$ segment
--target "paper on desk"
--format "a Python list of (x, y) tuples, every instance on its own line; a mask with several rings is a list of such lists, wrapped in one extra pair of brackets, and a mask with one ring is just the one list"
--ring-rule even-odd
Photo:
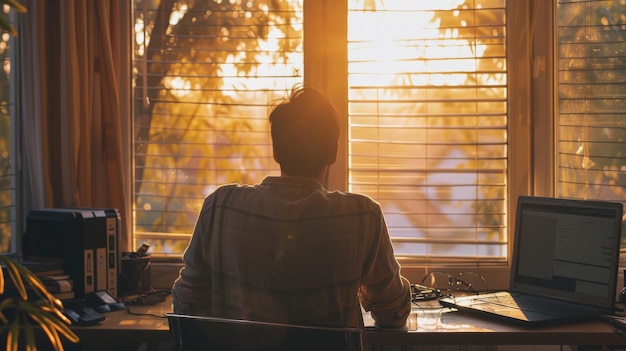
[(374, 319), (372, 318), (371, 313), (364, 310), (362, 310), (363, 320), (365, 328), (366, 327), (374, 327), (375, 323)]

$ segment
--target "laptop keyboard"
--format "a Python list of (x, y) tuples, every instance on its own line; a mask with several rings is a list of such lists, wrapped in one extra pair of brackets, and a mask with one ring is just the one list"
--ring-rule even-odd
[(520, 298), (516, 299), (509, 295), (499, 295), (497, 296), (492, 296), (480, 298), (481, 297), (474, 299), (477, 301), (490, 303), (510, 307), (522, 309), (527, 309), (532, 307), (535, 302), (529, 302), (528, 299)]
[(476, 301), (485, 302), (502, 306), (521, 309), (520, 310), (531, 312), (537, 312), (560, 315), (567, 314), (572, 311), (572, 306), (568, 304), (563, 304), (556, 301), (552, 301), (537, 299), (527, 296), (513, 296), (506, 294), (507, 295), (502, 295), (479, 297), (474, 300)]

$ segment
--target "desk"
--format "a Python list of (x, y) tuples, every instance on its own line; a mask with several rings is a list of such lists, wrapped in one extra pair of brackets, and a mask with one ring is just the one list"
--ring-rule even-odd
[[(367, 314), (363, 316), (366, 326), (366, 336), (368, 345), (574, 345), (587, 346), (600, 345), (611, 346), (618, 345), (626, 347), (626, 340), (613, 331), (610, 324), (602, 320), (597, 320), (580, 323), (573, 323), (536, 329), (530, 329), (479, 318), (458, 312), (448, 312), (442, 314), (440, 327), (434, 330), (425, 330), (421, 329), (405, 331), (391, 330), (372, 330), (372, 319)], [(98, 325), (83, 327), (71, 327), (86, 345), (99, 345), (113, 340), (117, 343), (134, 342), (169, 343), (170, 337), (167, 319), (146, 315), (132, 315), (123, 310), (105, 313), (106, 320)], [(162, 316), (171, 310), (171, 296), (164, 303), (151, 306), (129, 306), (131, 312)]]
[[(71, 326), (72, 330), (78, 335), (83, 345), (82, 350), (95, 350), (99, 349), (108, 350), (111, 342), (115, 343), (116, 349), (121, 350), (118, 346), (126, 344), (135, 344), (143, 342), (154, 343), (171, 343), (171, 338), (169, 332), (169, 326), (165, 313), (172, 312), (172, 301), (170, 296), (165, 302), (154, 305), (127, 305), (128, 310), (114, 311), (103, 313), (106, 318), (103, 322), (96, 325), (90, 326)], [(134, 349), (131, 346), (127, 349)]]

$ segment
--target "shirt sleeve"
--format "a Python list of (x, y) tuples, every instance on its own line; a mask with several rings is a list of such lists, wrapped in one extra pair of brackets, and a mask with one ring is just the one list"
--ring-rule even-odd
[(175, 281), (173, 285), (173, 294), (177, 300), (186, 304), (191, 304), (205, 307), (209, 302), (211, 297), (212, 283), (210, 274), (211, 270), (211, 262), (207, 257), (206, 251), (210, 249), (206, 232), (210, 230), (209, 226), (213, 215), (214, 194), (206, 198), (195, 225), (194, 231), (192, 235), (189, 243), (183, 255), (184, 267), (179, 271), (179, 276)]
[(210, 249), (210, 237), (212, 229), (212, 221), (215, 214), (213, 213), (215, 208), (214, 204), (216, 195), (215, 193), (208, 196), (205, 200), (196, 223), (189, 243), (183, 255), (183, 259), (186, 267), (188, 276), (200, 276), (211, 271), (210, 261), (206, 254)]
[(370, 311), (377, 326), (384, 328), (401, 328), (406, 325), (406, 321), (411, 309), (411, 301), (410, 282), (400, 274), (400, 266), (395, 257), (388, 230), (381, 211), (379, 207), (378, 231), (371, 242), (370, 252), (366, 254), (366, 259), (359, 296), (362, 305), (366, 311)]

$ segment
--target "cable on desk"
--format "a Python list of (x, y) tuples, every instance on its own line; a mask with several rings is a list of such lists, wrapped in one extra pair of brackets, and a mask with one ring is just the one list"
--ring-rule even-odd
[(171, 293), (171, 289), (153, 289), (153, 290), (132, 295), (126, 296), (120, 299), (123, 303), (127, 304), (140, 305), (152, 305), (160, 303), (165, 301), (166, 297)]
[(164, 315), (158, 315), (151, 313), (140, 313), (132, 311), (131, 310), (129, 305), (126, 305), (126, 310), (128, 314), (139, 316), (146, 316), (158, 318), (164, 318), (162, 319), (168, 318)]
[(148, 316), (158, 318), (168, 318), (164, 315), (158, 315), (150, 313), (141, 313), (130, 310), (130, 305), (139, 305), (143, 306), (148, 305), (153, 305), (164, 302), (167, 296), (171, 293), (171, 289), (152, 289), (151, 291), (122, 297), (120, 300), (125, 304), (126, 310), (128, 314), (139, 316)]

